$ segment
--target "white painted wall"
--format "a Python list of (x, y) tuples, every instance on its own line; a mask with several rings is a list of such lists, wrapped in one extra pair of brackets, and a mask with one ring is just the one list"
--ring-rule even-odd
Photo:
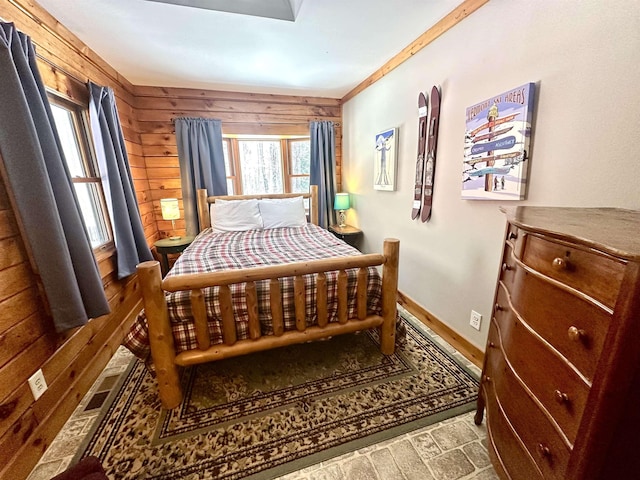
[[(500, 260), (505, 221), (498, 201), (461, 200), (462, 162), (466, 107), (528, 82), (536, 82), (537, 92), (527, 200), (515, 204), (562, 206), (610, 206), (640, 209), (640, 152), (640, 0), (493, 0), (379, 81), (343, 105), (343, 188), (352, 194), (353, 209), (348, 212), (348, 222), (364, 230), (364, 251), (380, 251), (384, 237), (400, 238), (400, 290), (478, 347), (484, 347)], [(419, 90), (430, 92), (433, 84), (441, 85), (442, 100), (432, 219), (427, 224), (411, 220), (417, 139), (417, 99)], [(400, 127), (396, 192), (373, 191), (374, 136), (378, 131), (395, 126)], [(483, 314), (482, 332), (474, 331), (468, 324), (471, 308)]]

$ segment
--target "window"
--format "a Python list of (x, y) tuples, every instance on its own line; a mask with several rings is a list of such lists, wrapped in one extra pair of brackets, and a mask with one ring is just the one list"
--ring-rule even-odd
[(304, 140), (288, 140), (289, 147), (287, 151), (288, 155), (288, 159), (287, 163), (288, 169), (289, 191), (294, 193), (305, 192), (309, 192), (310, 182), (310, 143), (308, 138)]
[(86, 108), (51, 94), (49, 98), (55, 123), (60, 139), (66, 162), (74, 187), (91, 245), (94, 250), (108, 245), (112, 240), (111, 229), (105, 204), (101, 181), (94, 155), (90, 147), (88, 125)]
[(284, 191), (283, 182), (282, 153), (279, 141), (251, 140), (238, 140), (240, 168), (242, 175), (242, 191), (245, 195), (268, 193), (281, 193)]
[(238, 195), (242, 194), (247, 195), (267, 193), (309, 193), (310, 155), (310, 145), (308, 137), (255, 137), (239, 136), (223, 138), (228, 193)]

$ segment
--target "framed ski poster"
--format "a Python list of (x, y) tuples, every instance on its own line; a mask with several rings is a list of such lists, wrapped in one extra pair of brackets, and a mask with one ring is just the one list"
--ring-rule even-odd
[(378, 133), (375, 137), (374, 181), (374, 190), (394, 191), (396, 187), (396, 179), (398, 128), (391, 128)]
[(466, 109), (466, 129), (465, 134), (462, 191), (462, 199), (499, 200), (521, 200), (525, 198), (529, 157), (528, 158), (535, 89), (535, 83), (528, 83), (483, 101)]

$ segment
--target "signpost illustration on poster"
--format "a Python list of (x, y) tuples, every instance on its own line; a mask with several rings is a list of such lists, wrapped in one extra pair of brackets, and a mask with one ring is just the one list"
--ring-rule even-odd
[(466, 109), (466, 125), (464, 149), (462, 192), (462, 199), (501, 200), (521, 200), (525, 197), (529, 158), (528, 156), (533, 112), (535, 83), (529, 83), (490, 98)]

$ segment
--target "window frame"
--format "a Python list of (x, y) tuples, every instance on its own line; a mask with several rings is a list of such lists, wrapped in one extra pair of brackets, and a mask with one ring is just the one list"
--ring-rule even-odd
[(280, 141), (280, 156), (283, 186), (283, 193), (292, 193), (291, 188), (292, 179), (299, 178), (310, 177), (310, 174), (293, 174), (291, 162), (291, 143), (298, 141), (310, 141), (310, 137), (302, 135), (279, 135), (275, 136), (263, 135), (223, 135), (223, 142), (226, 142), (229, 155), (228, 164), (233, 172), (226, 172), (226, 180), (232, 180), (234, 190), (233, 195), (243, 195), (242, 180), (242, 171), (240, 163), (239, 141)]
[[(75, 184), (90, 183), (96, 185), (95, 190), (97, 198), (93, 206), (101, 218), (108, 238), (105, 242), (92, 248), (95, 258), (111, 255), (115, 250), (115, 246), (112, 223), (107, 206), (101, 177), (91, 135), (88, 106), (89, 98), (87, 92), (86, 103), (64, 96), (60, 92), (48, 90), (47, 93), (50, 103), (69, 112), (70, 114), (85, 177), (71, 176), (68, 164), (66, 164), (70, 179), (74, 186), (75, 194)], [(80, 212), (86, 232), (86, 222), (81, 210)]]
[(299, 138), (287, 138), (282, 140), (283, 142), (282, 146), (287, 148), (282, 148), (283, 156), (283, 160), (285, 168), (283, 170), (285, 178), (284, 177), (285, 185), (285, 193), (293, 193), (291, 190), (292, 179), (299, 178), (310, 178), (310, 168), (308, 174), (294, 174), (292, 166), (292, 157), (291, 153), (292, 149), (292, 143), (303, 141), (307, 141), (310, 142), (310, 137), (303, 137)]

